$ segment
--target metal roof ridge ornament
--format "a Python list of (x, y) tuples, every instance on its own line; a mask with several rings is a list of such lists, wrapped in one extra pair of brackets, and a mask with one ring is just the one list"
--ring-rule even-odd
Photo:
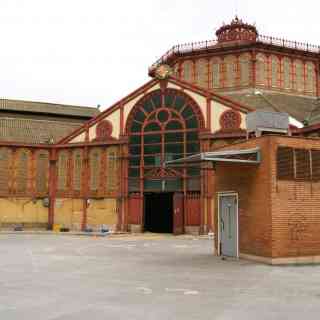
[(157, 79), (162, 80), (166, 79), (173, 75), (173, 71), (171, 67), (169, 65), (165, 64), (161, 64), (155, 69), (155, 73), (154, 74)]
[(236, 17), (232, 20), (230, 24), (224, 25), (217, 30), (216, 33), (217, 38), (219, 43), (234, 41), (251, 41), (255, 42), (257, 40), (258, 34), (257, 28), (254, 25), (243, 22), (243, 20), (238, 18), (238, 16), (234, 16)]

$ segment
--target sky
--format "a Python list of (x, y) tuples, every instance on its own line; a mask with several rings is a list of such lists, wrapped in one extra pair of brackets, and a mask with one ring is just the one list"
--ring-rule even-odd
[(224, 22), (228, 24), (236, 14), (246, 22), (255, 23), (260, 34), (282, 37), (288, 39), (320, 45), (319, 32), (319, 15), (320, 3), (316, 0), (226, 0), (222, 1), (212, 0), (119, 0), (115, 1), (107, 0), (0, 0), (0, 98), (19, 99), (88, 106), (101, 105), (102, 110), (107, 108), (149, 80), (148, 67), (175, 44), (188, 42), (215, 39), (215, 31)]

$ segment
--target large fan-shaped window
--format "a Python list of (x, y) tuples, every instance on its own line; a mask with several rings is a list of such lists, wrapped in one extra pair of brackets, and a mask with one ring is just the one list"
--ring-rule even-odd
[[(183, 179), (193, 177), (199, 175), (199, 170), (177, 167), (169, 174), (165, 166), (166, 161), (188, 156), (200, 152), (200, 147), (198, 133), (203, 126), (203, 119), (199, 108), (193, 100), (183, 93), (172, 89), (168, 89), (163, 93), (159, 90), (152, 92), (140, 101), (135, 107), (129, 117), (127, 127), (127, 131), (130, 137), (129, 144), (129, 179), (135, 179), (132, 184), (136, 191), (140, 190), (141, 184), (137, 182), (139, 178), (144, 178), (144, 190), (153, 190), (174, 191), (183, 187)], [(168, 190), (165, 186), (170, 186), (171, 190)], [(168, 177), (171, 173), (172, 177)]]

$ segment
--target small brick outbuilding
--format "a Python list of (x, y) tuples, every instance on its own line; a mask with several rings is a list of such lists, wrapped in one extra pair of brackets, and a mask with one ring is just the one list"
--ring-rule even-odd
[(271, 264), (314, 263), (320, 263), (320, 141), (316, 139), (274, 135), (267, 135), (228, 146), (221, 150), (259, 150), (260, 164), (218, 161), (214, 163), (215, 175), (215, 202), (216, 206), (215, 227), (215, 242), (216, 252), (221, 255), (241, 257)]

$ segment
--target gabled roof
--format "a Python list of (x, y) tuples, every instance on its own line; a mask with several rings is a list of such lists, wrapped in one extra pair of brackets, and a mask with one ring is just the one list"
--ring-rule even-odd
[(56, 142), (63, 137), (69, 134), (73, 131), (80, 126), (80, 123), (56, 121), (40, 120), (29, 119), (11, 118), (0, 118), (0, 141), (24, 143), (39, 144), (55, 143)]
[(226, 97), (216, 93), (209, 91), (197, 86), (181, 80), (171, 76), (168, 80), (164, 80), (152, 79), (142, 86), (128, 95), (124, 98), (105, 110), (97, 116), (91, 119), (86, 122), (79, 128), (58, 142), (59, 144), (68, 142), (86, 130), (86, 128), (93, 125), (109, 115), (118, 109), (122, 105), (134, 99), (140, 95), (144, 92), (151, 88), (161, 81), (167, 81), (185, 90), (188, 90), (192, 92), (200, 95), (204, 97), (221, 103), (229, 107), (245, 113), (252, 111), (254, 111), (254, 109), (250, 107)]
[(46, 114), (64, 116), (79, 117), (90, 118), (99, 114), (100, 112), (97, 108), (81, 106), (67, 105), (42, 102), (28, 101), (22, 100), (0, 99), (0, 111), (12, 111), (22, 113), (31, 113)]

